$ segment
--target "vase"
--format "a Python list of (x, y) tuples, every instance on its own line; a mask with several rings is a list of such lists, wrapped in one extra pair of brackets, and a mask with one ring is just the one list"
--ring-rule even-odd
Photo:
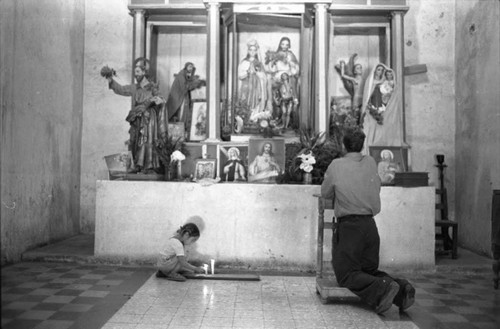
[(169, 168), (165, 168), (164, 179), (166, 181), (171, 181), (172, 179), (172, 172)]
[(307, 172), (303, 174), (303, 184), (309, 185), (312, 184), (312, 173), (309, 172), (308, 174)]
[(177, 161), (176, 169), (177, 171), (176, 175), (176, 179), (180, 181), (181, 179), (182, 181), (182, 166), (181, 161)]

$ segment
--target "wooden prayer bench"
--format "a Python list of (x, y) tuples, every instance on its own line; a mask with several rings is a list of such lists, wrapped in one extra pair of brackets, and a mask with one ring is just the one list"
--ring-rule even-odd
[(323, 251), (324, 245), (324, 229), (333, 229), (333, 222), (325, 222), (324, 217), (324, 213), (325, 209), (333, 209), (333, 200), (324, 198), (317, 194), (313, 195), (318, 198), (318, 220), (317, 243), (316, 279), (316, 291), (319, 296), (322, 303), (333, 302), (356, 302), (361, 299), (348, 289), (339, 286), (336, 279), (333, 275), (329, 277), (324, 277)]

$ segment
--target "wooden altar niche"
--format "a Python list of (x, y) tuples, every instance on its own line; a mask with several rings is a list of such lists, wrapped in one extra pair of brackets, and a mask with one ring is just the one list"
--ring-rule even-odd
[[(223, 17), (223, 30), (224, 58), (223, 77), (225, 84), (224, 101), (228, 105), (224, 112), (223, 123), (233, 128), (233, 134), (239, 140), (262, 133), (261, 121), (265, 121), (276, 133), (286, 137), (294, 137), (297, 127), (312, 127), (313, 107), (312, 86), (311, 82), (313, 63), (313, 30), (312, 7), (307, 2), (295, 3), (266, 4), (250, 3), (234, 3)], [(288, 127), (280, 128), (284, 124), (280, 104), (276, 100), (279, 96), (280, 77), (283, 72), (288, 72), (291, 85), (298, 101), (292, 111)], [(289, 62), (294, 62), (290, 66), (284, 65), (279, 69), (272, 56), (280, 61), (278, 50), (283, 42), (289, 45)], [(256, 67), (260, 71), (253, 75), (258, 77), (257, 86), (252, 85), (248, 66)], [(252, 49), (256, 52), (256, 64), (250, 65), (247, 59)], [(254, 94), (258, 94), (258, 101), (253, 100)]]
[[(383, 146), (400, 146), (406, 149), (404, 116), (403, 37), (403, 18), (408, 8), (406, 0), (312, 1), (280, 0), (269, 3), (241, 1), (235, 0), (165, 1), (160, 4), (154, 0), (129, 0), (129, 9), (134, 19), (133, 58), (145, 56), (150, 58), (153, 72), (157, 75), (162, 93), (167, 96), (174, 75), (181, 70), (187, 61), (193, 62), (197, 68), (196, 73), (207, 80), (205, 96), (207, 109), (206, 122), (207, 132), (206, 139), (192, 144), (196, 154), (201, 154), (200, 145), (206, 143), (209, 157), (219, 157), (219, 145), (226, 143), (221, 141), (221, 126), (230, 126), (233, 136), (244, 136), (236, 142), (247, 143), (245, 137), (261, 133), (254, 128), (237, 134), (234, 130), (235, 104), (239, 91), (237, 68), (246, 53), (248, 39), (256, 39), (259, 43), (261, 56), (265, 56), (267, 50), (275, 51), (282, 36), (288, 36), (291, 41), (291, 49), (295, 54), (300, 64), (297, 118), (296, 126), (311, 128), (317, 132), (331, 132), (331, 102), (334, 97), (346, 96), (334, 67), (340, 59), (347, 60), (351, 53), (357, 52), (360, 60), (365, 61), (365, 76), (375, 62), (385, 63), (393, 69), (398, 86), (396, 91), (401, 112), (397, 138), (392, 144)], [(287, 134), (289, 142), (297, 139)]]
[[(409, 8), (406, 0), (364, 0), (356, 1), (340, 0), (333, 2), (329, 9), (330, 16), (329, 37), (329, 46), (328, 97), (330, 109), (329, 125), (331, 134), (340, 135), (345, 127), (356, 125), (362, 126), (367, 136), (364, 151), (379, 160), (380, 149), (388, 148), (402, 158), (401, 171), (409, 171), (411, 167), (409, 156), (409, 146), (406, 142), (404, 98), (404, 46), (403, 42), (404, 16)], [(393, 70), (395, 85), (391, 98), (387, 105), (387, 111), (383, 113), (382, 124), (378, 124), (371, 114), (366, 113), (363, 119), (363, 113), (367, 108), (367, 103), (374, 86), (368, 83), (379, 63)], [(357, 100), (348, 92), (335, 66), (339, 67), (340, 60), (349, 63), (349, 59), (354, 59), (354, 64), (361, 64), (363, 68), (361, 84), (362, 97)], [(360, 107), (357, 118), (355, 108), (359, 103)]]
[(292, 50), (301, 62), (299, 103), (296, 126), (304, 126), (319, 131), (327, 131), (328, 106), (326, 97), (326, 75), (313, 72), (327, 72), (326, 48), (327, 22), (327, 11), (330, 1), (277, 1), (267, 4), (260, 2), (216, 0), (190, 1), (165, 1), (160, 4), (154, 0), (129, 0), (128, 7), (134, 19), (133, 58), (145, 56), (150, 58), (152, 71), (158, 76), (161, 92), (167, 95), (174, 74), (178, 72), (186, 61), (192, 60), (197, 68), (197, 74), (206, 78), (207, 127), (208, 131), (206, 143), (220, 143), (220, 123), (232, 125), (233, 117), (231, 106), (227, 109), (223, 104), (233, 104), (232, 94), (237, 92), (238, 87), (236, 73), (237, 64), (246, 45), (244, 38), (250, 33), (256, 33), (260, 36), (265, 34), (261, 25), (271, 34), (262, 39), (269, 42), (267, 50), (276, 50), (281, 36), (289, 36), (292, 40)]

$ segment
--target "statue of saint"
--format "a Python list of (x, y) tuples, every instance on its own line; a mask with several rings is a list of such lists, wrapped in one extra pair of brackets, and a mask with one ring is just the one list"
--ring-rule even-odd
[(339, 64), (335, 65), (336, 70), (340, 76), (344, 87), (347, 91), (351, 97), (351, 105), (357, 120), (358, 125), (360, 123), (361, 111), (362, 104), (363, 98), (363, 81), (362, 77), (363, 73), (363, 69), (361, 64), (355, 62), (357, 54), (353, 54), (349, 59), (348, 63), (345, 63), (342, 59)]
[(276, 51), (267, 51), (265, 62), (269, 80), (269, 94), (272, 95), (274, 111), (275, 112), (281, 113), (281, 115), (274, 115), (278, 117), (284, 115), (280, 112), (282, 111), (280, 97), (280, 87), (282, 83), (282, 74), (285, 73), (289, 76), (289, 83), (297, 95), (299, 94), (300, 66), (296, 56), (290, 49), (291, 47), (291, 40), (287, 37), (282, 37), (279, 43), (279, 45)]
[(363, 94), (362, 117), (362, 123), (363, 129), (366, 135), (364, 152), (368, 151), (370, 145), (401, 146), (403, 143), (402, 120), (402, 105), (399, 95), (395, 90), (401, 86), (397, 85), (394, 72), (391, 68), (382, 63), (378, 63), (371, 71), (366, 81)]
[(187, 62), (179, 73), (175, 75), (175, 78), (170, 90), (166, 105), (168, 112), (168, 120), (172, 122), (184, 122), (186, 128), (190, 127), (192, 111), (191, 96), (190, 92), (195, 89), (199, 88), (206, 85), (206, 81), (199, 78), (199, 76), (195, 74), (196, 69), (193, 63)]
[(239, 97), (240, 103), (247, 108), (250, 112), (249, 120), (255, 122), (262, 118), (266, 118), (270, 116), (270, 109), (268, 112), (268, 94), (267, 79), (263, 64), (260, 59), (258, 52), (259, 52), (259, 46), (256, 40), (252, 40), (247, 43), (247, 55), (240, 63), (238, 69), (238, 77), (241, 82)]
[(154, 146), (157, 140), (165, 137), (168, 132), (168, 121), (164, 98), (158, 94), (158, 84), (151, 82), (149, 74), (149, 60), (142, 58), (137, 58), (134, 63), (134, 72), (136, 84), (126, 85), (122, 85), (115, 81), (112, 74), (105, 75), (101, 73), (109, 81), (109, 88), (119, 95), (128, 96), (132, 96), (132, 107), (125, 120), (130, 123), (128, 147), (132, 154), (135, 170), (146, 174), (158, 172), (161, 166), (160, 161), (154, 150)]
[(289, 77), (287, 73), (282, 73), (281, 79), (282, 83), (279, 89), (280, 93), (280, 100), (282, 116), (281, 117), (281, 124), (285, 130), (286, 129), (289, 128), (290, 122), (290, 118), (295, 106), (298, 105), (298, 99), (294, 88), (290, 81)]

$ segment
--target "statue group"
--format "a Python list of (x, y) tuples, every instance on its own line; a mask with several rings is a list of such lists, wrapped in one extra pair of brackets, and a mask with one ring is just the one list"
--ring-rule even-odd
[(185, 122), (185, 127), (189, 127), (191, 116), (190, 91), (205, 85), (205, 81), (200, 79), (195, 73), (195, 67), (193, 63), (188, 62), (180, 72), (176, 74), (167, 100), (159, 94), (158, 85), (150, 74), (149, 60), (145, 58), (139, 58), (134, 61), (134, 70), (135, 84), (122, 85), (114, 79), (115, 72), (106, 66), (102, 68), (101, 75), (108, 80), (109, 88), (119, 95), (132, 97), (132, 106), (125, 120), (130, 123), (128, 146), (133, 158), (131, 171), (146, 174), (157, 173), (161, 171), (161, 162), (155, 151), (155, 146), (162, 142), (168, 136), (168, 123), (180, 121)]
[(256, 124), (262, 120), (271, 120), (277, 128), (287, 129), (293, 126), (292, 118), (299, 103), (298, 96), (300, 66), (295, 54), (290, 50), (291, 44), (289, 37), (282, 37), (276, 51), (267, 51), (263, 61), (260, 51), (260, 46), (256, 40), (247, 41), (247, 54), (240, 62), (238, 68), (238, 76), (240, 83), (238, 98), (240, 109), (236, 114), (236, 132), (241, 133), (245, 124)]
[[(175, 77), (167, 99), (158, 93), (158, 85), (150, 74), (149, 61), (145, 58), (139, 58), (134, 61), (134, 70), (135, 84), (121, 85), (114, 78), (114, 70), (104, 66), (100, 74), (108, 80), (109, 88), (119, 95), (132, 97), (132, 106), (126, 118), (130, 125), (128, 147), (132, 154), (134, 171), (147, 174), (160, 171), (161, 165), (160, 160), (155, 151), (155, 146), (168, 135), (168, 122), (184, 122), (187, 131), (190, 127), (192, 116), (191, 91), (207, 84), (195, 74), (196, 69), (193, 63), (187, 62)], [(291, 43), (289, 37), (281, 37), (276, 51), (268, 50), (263, 61), (258, 43), (255, 39), (247, 42), (247, 53), (238, 66), (238, 76), (240, 83), (238, 94), (239, 106), (244, 110), (235, 113), (235, 133), (242, 133), (244, 125), (256, 125), (261, 121), (272, 122), (274, 127), (285, 130), (297, 127), (297, 115), (300, 66), (296, 56), (290, 49)], [(398, 104), (393, 96), (396, 85), (393, 69), (379, 62), (364, 81), (362, 64), (356, 63), (357, 54), (353, 54), (347, 63), (342, 60), (335, 68), (340, 76), (344, 87), (351, 97), (351, 105), (357, 125), (362, 126), (367, 136), (367, 146), (374, 145), (383, 138), (392, 138), (390, 132), (393, 126), (385, 127), (388, 123), (396, 123), (399, 119), (395, 108)]]
[(351, 112), (354, 118), (351, 122), (363, 128), (366, 135), (366, 143), (364, 151), (368, 153), (370, 145), (398, 145), (401, 143), (400, 132), (401, 123), (400, 112), (400, 105), (397, 101), (395, 90), (396, 86), (394, 71), (389, 67), (382, 63), (377, 63), (370, 71), (365, 80), (364, 77), (362, 64), (356, 62), (357, 54), (352, 54), (347, 63), (341, 60), (335, 68), (341, 79), (343, 86), (350, 96), (351, 100)]

